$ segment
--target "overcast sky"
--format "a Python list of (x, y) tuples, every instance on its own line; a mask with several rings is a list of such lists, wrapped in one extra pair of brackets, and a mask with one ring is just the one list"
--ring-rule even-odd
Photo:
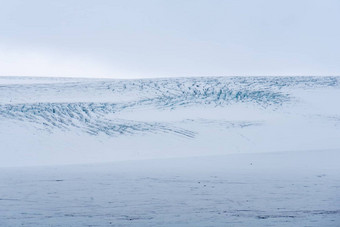
[(0, 0), (0, 76), (62, 76), (128, 78), (155, 77), (262, 75), (340, 75), (340, 0), (321, 0), (228, 0), (220, 1), (208, 0), (204, 1), (196, 0), (139, 0), (133, 1), (125, 0)]

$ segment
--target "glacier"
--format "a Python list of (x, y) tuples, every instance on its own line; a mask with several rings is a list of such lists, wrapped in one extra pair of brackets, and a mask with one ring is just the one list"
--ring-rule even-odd
[(339, 133), (340, 113), (338, 102), (340, 95), (339, 77), (217, 77), (127, 80), (93, 79), (0, 77), (0, 150), (3, 151), (0, 166), (10, 166), (58, 164), (72, 164), (169, 157), (183, 157), (249, 152), (265, 152), (298, 150), (336, 149), (340, 147)]
[(338, 226), (340, 222), (340, 164), (340, 77), (195, 77), (121, 80), (105, 79), (17, 77), (0, 77), (0, 226), (268, 226)]

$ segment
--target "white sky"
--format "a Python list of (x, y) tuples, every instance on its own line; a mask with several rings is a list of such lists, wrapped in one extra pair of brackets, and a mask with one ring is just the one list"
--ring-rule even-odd
[(340, 75), (340, 0), (333, 0), (219, 0), (162, 0), (120, 0), (0, 0), (0, 76), (57, 76), (125, 78), (187, 76), (279, 75)]

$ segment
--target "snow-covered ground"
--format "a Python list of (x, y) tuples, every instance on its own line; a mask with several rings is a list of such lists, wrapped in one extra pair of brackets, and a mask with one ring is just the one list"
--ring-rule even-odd
[(340, 222), (340, 150), (245, 154), (234, 154), (219, 156), (119, 162), (111, 164), (48, 167), (4, 168), (0, 170), (0, 226), (7, 226), (339, 226)]
[(160, 226), (340, 226), (340, 109), (340, 77), (237, 77), (154, 79), (130, 80), (0, 77), (0, 226), (107, 226), (111, 225)]

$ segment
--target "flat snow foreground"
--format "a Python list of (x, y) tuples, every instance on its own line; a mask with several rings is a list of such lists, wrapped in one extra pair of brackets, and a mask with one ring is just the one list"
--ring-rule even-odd
[(144, 160), (118, 162), (110, 164), (75, 165), (48, 167), (29, 167), (1, 168), (0, 173), (0, 226), (340, 226), (340, 181), (339, 150), (322, 150), (320, 151), (310, 151), (246, 154), (232, 154), (221, 156)]

